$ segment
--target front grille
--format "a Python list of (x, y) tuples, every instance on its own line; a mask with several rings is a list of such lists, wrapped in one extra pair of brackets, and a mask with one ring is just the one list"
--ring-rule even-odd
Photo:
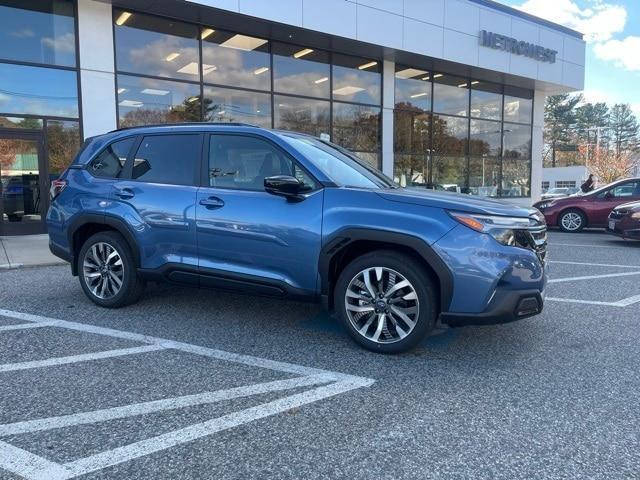
[(530, 226), (526, 229), (520, 230), (516, 236), (516, 244), (521, 247), (529, 249), (535, 252), (541, 262), (544, 263), (547, 255), (547, 226), (543, 216), (539, 214), (530, 215)]
[(615, 210), (610, 213), (609, 218), (613, 220), (619, 220), (626, 216), (629, 212), (626, 210)]

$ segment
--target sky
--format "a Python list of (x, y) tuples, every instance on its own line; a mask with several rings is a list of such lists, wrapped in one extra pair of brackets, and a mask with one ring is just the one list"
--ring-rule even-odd
[(586, 78), (584, 95), (587, 101), (596, 102), (606, 102), (612, 105), (616, 103), (629, 103), (640, 118), (640, 0), (498, 0), (499, 2), (576, 30), (584, 34), (587, 42), (586, 61)]

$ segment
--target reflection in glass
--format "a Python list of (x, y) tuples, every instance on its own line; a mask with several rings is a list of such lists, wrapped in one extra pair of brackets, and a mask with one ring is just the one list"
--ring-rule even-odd
[(371, 166), (377, 169), (381, 169), (381, 159), (379, 153), (368, 152), (352, 151), (352, 153), (361, 160), (365, 161)]
[(76, 66), (75, 36), (74, 5), (73, 0), (3, 0), (0, 5), (0, 58), (9, 60), (65, 66)]
[(469, 160), (469, 185), (471, 194), (482, 196), (489, 196), (493, 197), (498, 196), (498, 190), (500, 171), (500, 162), (499, 158), (495, 158), (485, 156), (481, 157), (471, 157)]
[(442, 186), (447, 190), (459, 193), (468, 193), (468, 188), (466, 184), (467, 180), (467, 162), (465, 157), (434, 156), (432, 160), (433, 182)]
[(381, 63), (373, 60), (336, 54), (333, 57), (333, 96), (334, 100), (381, 105)]
[(210, 68), (205, 70), (203, 82), (209, 83), (264, 90), (269, 90), (271, 86), (269, 44), (267, 40), (243, 35), (225, 32), (208, 28), (203, 30), (201, 35), (203, 39), (202, 48), (203, 64), (208, 65), (214, 65), (216, 69)]
[[(123, 11), (114, 9), (115, 29), (116, 55), (117, 70), (121, 71), (196, 81), (200, 81), (198, 30), (195, 26), (154, 16), (132, 13), (121, 25)], [(203, 64), (203, 72), (206, 78), (208, 73), (217, 68), (216, 64), (208, 64)]]
[(394, 180), (404, 187), (428, 187), (428, 155), (423, 155), (394, 154)]
[(434, 85), (433, 112), (462, 116), (467, 116), (469, 108), (469, 82), (459, 77), (454, 77), (449, 75), (437, 74), (435, 75), (442, 75), (437, 78), (434, 74), (435, 81)]
[(201, 117), (200, 86), (182, 82), (175, 82), (122, 75), (118, 75), (118, 100), (119, 122), (120, 127), (125, 127), (141, 125), (195, 121), (200, 121)]
[(427, 154), (429, 151), (430, 137), (430, 115), (417, 110), (396, 110), (394, 113), (394, 150), (396, 153)]
[(269, 94), (265, 93), (264, 94), (240, 90), (212, 87), (204, 87), (204, 98), (205, 120), (219, 122), (240, 122), (249, 123), (267, 128), (271, 128), (271, 99)]
[(313, 100), (277, 95), (274, 98), (274, 127), (281, 129), (305, 133), (320, 137), (321, 136), (329, 138), (330, 134), (330, 105), (328, 101)]
[(432, 87), (431, 80), (431, 75), (428, 71), (400, 66), (396, 66), (395, 81), (395, 109), (404, 109), (414, 111), (416, 110), (431, 111), (431, 91)]
[(323, 98), (328, 98), (330, 93), (330, 77), (329, 54), (325, 52), (303, 47), (273, 43), (274, 91)]
[(0, 116), (0, 128), (32, 129), (38, 129), (38, 130), (43, 128), (43, 123), (42, 119), (28, 118), (14, 117)]
[(462, 118), (439, 115), (433, 115), (433, 149), (436, 154), (442, 154), (462, 156), (467, 154), (468, 126), (468, 120)]
[(528, 123), (528, 124), (532, 123), (532, 113), (533, 103), (532, 99), (521, 98), (505, 95), (504, 102), (504, 121), (509, 122)]
[(527, 125), (510, 124), (504, 123), (504, 145), (503, 158), (529, 158), (531, 150), (531, 137), (532, 133), (531, 126)]
[(501, 120), (502, 110), (502, 99), (501, 86), (477, 81), (471, 81), (471, 116), (473, 117), (496, 120)]
[(501, 137), (502, 135), (500, 122), (476, 120), (471, 120), (471, 126), (469, 150), (471, 155), (478, 155), (499, 156), (501, 151)]
[(26, 140), (6, 138), (0, 138), (0, 164), (1, 198), (3, 206), (3, 221), (14, 223), (29, 223), (40, 222), (41, 218), (42, 199), (39, 181), (39, 161), (38, 142), (31, 140)]
[(78, 118), (78, 113), (77, 73), (72, 71), (48, 68), (8, 64), (0, 64), (0, 110), (4, 113), (27, 114)]
[(530, 196), (530, 182), (531, 160), (513, 159), (504, 158), (502, 168), (502, 197), (525, 197)]
[(49, 170), (49, 180), (57, 179), (63, 171), (69, 166), (77, 153), (81, 145), (80, 127), (78, 122), (51, 120), (47, 120), (47, 154)]
[(336, 103), (333, 104), (333, 132), (332, 141), (337, 144), (353, 151), (378, 153), (380, 147), (380, 119), (381, 113), (380, 108), (349, 104)]

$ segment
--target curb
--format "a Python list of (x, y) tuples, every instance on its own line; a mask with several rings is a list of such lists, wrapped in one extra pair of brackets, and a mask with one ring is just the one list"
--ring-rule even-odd
[(44, 262), (46, 263), (30, 264), (23, 264), (19, 263), (13, 264), (0, 264), (0, 271), (13, 270), (29, 268), (45, 267), (54, 266), (59, 266), (67, 264), (67, 262)]

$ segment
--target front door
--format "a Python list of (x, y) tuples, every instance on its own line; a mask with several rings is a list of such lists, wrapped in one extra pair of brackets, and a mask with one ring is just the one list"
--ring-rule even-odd
[(41, 133), (36, 133), (9, 131), (0, 131), (0, 235), (16, 235), (42, 233), (46, 233), (45, 219), (48, 202), (49, 181), (44, 158), (43, 137)]

